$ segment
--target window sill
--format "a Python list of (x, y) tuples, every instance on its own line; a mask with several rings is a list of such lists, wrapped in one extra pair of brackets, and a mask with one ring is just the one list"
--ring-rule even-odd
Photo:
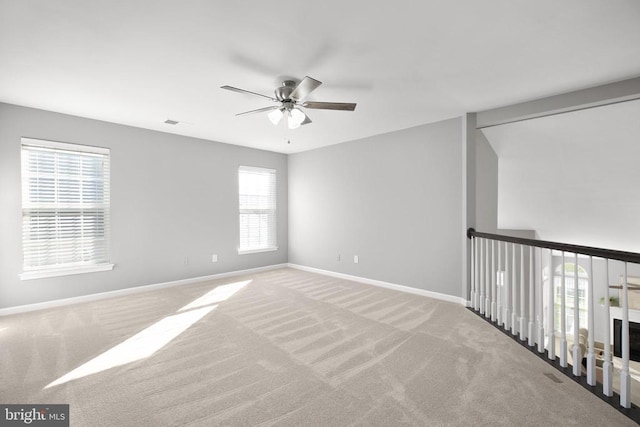
[(20, 280), (28, 280), (45, 278), (78, 274), (79, 274), (112, 270), (114, 268), (114, 264), (98, 264), (96, 265), (84, 266), (64, 268), (24, 272), (19, 275)]
[(238, 249), (238, 254), (240, 255), (258, 253), (276, 251), (278, 250), (278, 247), (268, 247), (270, 248), (250, 249), (244, 250)]

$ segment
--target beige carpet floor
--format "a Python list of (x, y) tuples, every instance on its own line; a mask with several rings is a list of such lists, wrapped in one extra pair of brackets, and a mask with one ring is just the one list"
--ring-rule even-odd
[[(636, 425), (629, 419), (553, 369), (480, 318), (459, 305), (291, 269), (281, 269), (248, 276), (172, 288), (0, 318), (0, 403), (70, 403), (72, 426), (283, 425), (289, 426), (518, 425), (547, 426)], [(556, 375), (562, 383), (553, 382), (545, 373)]]

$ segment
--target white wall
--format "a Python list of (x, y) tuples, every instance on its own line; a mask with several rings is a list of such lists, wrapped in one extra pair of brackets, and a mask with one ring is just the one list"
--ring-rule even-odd
[(545, 240), (635, 252), (640, 252), (640, 228), (637, 223), (640, 212), (640, 170), (637, 160), (640, 156), (640, 145), (638, 141), (640, 134), (640, 100), (621, 103), (482, 129), (499, 157), (499, 224), (500, 228), (533, 229)]
[[(462, 228), (462, 164), (461, 119), (457, 118), (296, 154), (289, 156), (289, 258), (292, 263), (458, 296), (461, 292)], [(359, 264), (354, 264), (353, 255), (359, 255)]]
[[(0, 308), (64, 298), (287, 262), (288, 257), (287, 214), (287, 159), (285, 155), (153, 131), (5, 104), (0, 104), (0, 228)], [(112, 271), (34, 280), (20, 281), (17, 275), (22, 271), (20, 137), (28, 137), (111, 148), (111, 202), (112, 258), (116, 268)], [(278, 214), (278, 251), (238, 256), (237, 169), (240, 164), (273, 168), (277, 170)], [(211, 254), (219, 255), (219, 263), (211, 263)], [(184, 265), (185, 257), (189, 258), (189, 265)]]

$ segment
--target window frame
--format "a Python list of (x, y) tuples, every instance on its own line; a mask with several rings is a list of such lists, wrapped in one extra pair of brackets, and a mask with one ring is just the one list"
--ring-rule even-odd
[[(575, 273), (575, 262), (565, 261), (563, 265), (561, 262), (554, 267), (553, 274), (550, 279), (548, 266), (544, 267), (542, 272), (543, 292), (548, 295), (549, 289), (552, 289), (554, 297), (554, 331), (558, 334), (562, 333), (561, 327), (562, 269), (565, 268), (565, 334), (573, 334), (574, 304), (573, 297)], [(579, 314), (580, 329), (587, 324), (589, 311), (588, 300), (588, 290), (589, 272), (582, 266), (578, 262), (578, 280)], [(543, 308), (546, 314), (548, 308), (548, 299), (545, 297), (543, 301)], [(545, 329), (548, 328), (547, 321), (547, 317), (545, 314), (544, 319)], [(572, 300), (571, 304), (566, 302)]]
[[(114, 265), (111, 261), (110, 249), (111, 245), (110, 220), (110, 149), (106, 148), (23, 137), (20, 144), (21, 156), (21, 202), (22, 222), (21, 226), (22, 232), (22, 272), (18, 275), (20, 280), (27, 280), (112, 270)], [(28, 212), (54, 210), (75, 209), (64, 207), (64, 203), (56, 202), (52, 203), (50, 207), (35, 207), (30, 205), (27, 195), (28, 190), (25, 186), (26, 182), (31, 175), (25, 172), (28, 165), (25, 152), (29, 150), (28, 146), (46, 150), (65, 151), (79, 155), (86, 154), (94, 154), (105, 156), (108, 163), (106, 171), (104, 171), (102, 191), (106, 193), (106, 204), (101, 208), (104, 219), (104, 230), (101, 237), (106, 240), (104, 244), (105, 252), (105, 261), (86, 264), (71, 263), (51, 264), (40, 266), (30, 266), (26, 265), (25, 238), (25, 216)], [(57, 181), (55, 187), (57, 192), (60, 185)], [(54, 242), (58, 239), (50, 239)], [(57, 171), (55, 176), (59, 177)], [(84, 208), (74, 208), (80, 210)]]
[[(238, 181), (238, 238), (239, 238), (237, 251), (239, 255), (276, 251), (279, 249), (277, 242), (277, 169), (245, 165), (239, 165), (237, 175)], [(270, 174), (273, 178), (273, 203), (272, 201), (273, 209), (241, 209), (241, 202), (242, 195), (240, 185), (241, 175), (242, 171), (247, 172), (251, 171)], [(262, 212), (271, 215), (273, 222), (269, 227), (273, 233), (271, 246), (244, 248), (242, 246), (242, 223), (241, 216), (244, 214), (259, 214)]]
[[(555, 331), (561, 334), (561, 313), (562, 309), (561, 305), (562, 291), (562, 272), (564, 267), (565, 277), (565, 334), (573, 334), (574, 306), (575, 301), (573, 295), (575, 284), (575, 269), (576, 267), (574, 262), (565, 261), (565, 263), (556, 266), (554, 270), (553, 280), (554, 292), (554, 315)], [(578, 264), (578, 308), (579, 324), (583, 327), (587, 325), (589, 308), (588, 305), (588, 286), (589, 274), (583, 267)], [(579, 297), (582, 291), (584, 297)], [(571, 303), (567, 302), (571, 299)]]

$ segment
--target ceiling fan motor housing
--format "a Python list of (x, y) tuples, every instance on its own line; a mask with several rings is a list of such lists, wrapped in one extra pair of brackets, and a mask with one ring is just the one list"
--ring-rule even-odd
[(293, 91), (297, 85), (295, 81), (289, 80), (285, 80), (280, 87), (276, 88), (274, 92), (277, 100), (281, 101), (290, 100), (290, 96)]

